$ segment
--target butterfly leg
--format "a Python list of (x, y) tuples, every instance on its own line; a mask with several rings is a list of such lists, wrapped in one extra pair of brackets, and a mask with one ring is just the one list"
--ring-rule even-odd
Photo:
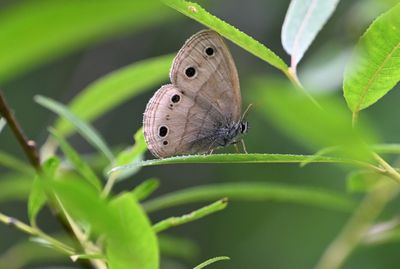
[(248, 154), (245, 144), (244, 140), (242, 139), (241, 138), (241, 142), (243, 149), (243, 151), (247, 154)]
[(237, 143), (235, 143), (233, 144), (235, 148), (237, 153), (240, 153), (239, 147), (238, 147)]

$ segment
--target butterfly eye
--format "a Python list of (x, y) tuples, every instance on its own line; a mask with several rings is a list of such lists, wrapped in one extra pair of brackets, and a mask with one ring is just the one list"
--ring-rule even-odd
[(196, 71), (194, 67), (188, 67), (185, 71), (186, 76), (190, 78), (192, 78), (194, 75), (195, 77)]
[(161, 126), (159, 129), (159, 135), (160, 137), (164, 137), (166, 136), (168, 132), (168, 128), (165, 126)]
[(178, 103), (179, 102), (181, 98), (178, 94), (174, 94), (171, 98), (171, 101), (174, 103)]
[(205, 49), (205, 53), (209, 56), (215, 55), (214, 54), (214, 49), (212, 47), (208, 47)]

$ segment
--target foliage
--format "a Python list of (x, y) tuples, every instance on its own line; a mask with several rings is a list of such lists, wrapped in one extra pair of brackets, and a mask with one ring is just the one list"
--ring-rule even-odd
[[(0, 221), (31, 236), (35, 243), (18, 243), (0, 258), (0, 266), (9, 262), (15, 254), (24, 257), (11, 268), (20, 268), (30, 262), (61, 260), (69, 257), (73, 260), (94, 268), (129, 269), (160, 269), (160, 259), (170, 256), (190, 262), (192, 267), (200, 269), (230, 257), (218, 256), (199, 264), (197, 245), (188, 239), (176, 238), (167, 234), (168, 229), (193, 222), (203, 218), (214, 218), (214, 212), (229, 211), (228, 202), (287, 202), (351, 214), (349, 221), (323, 254), (315, 269), (339, 268), (358, 245), (382, 244), (399, 240), (398, 221), (395, 217), (390, 228), (376, 230), (379, 215), (398, 193), (400, 184), (399, 161), (389, 162), (378, 154), (400, 154), (400, 144), (386, 144), (370, 122), (358, 120), (358, 113), (384, 97), (400, 80), (400, 3), (375, 19), (356, 44), (352, 58), (346, 69), (343, 85), (344, 99), (330, 96), (311, 96), (297, 77), (297, 65), (336, 8), (337, 0), (326, 1), (292, 0), (282, 28), (282, 46), (291, 56), (290, 67), (274, 52), (265, 45), (209, 12), (197, 3), (180, 0), (145, 1), (105, 1), (98, 3), (64, 0), (55, 2), (41, 1), (10, 5), (0, 14), (0, 82), (9, 81), (37, 66), (121, 33), (132, 33), (150, 25), (161, 25), (180, 13), (216, 31), (237, 45), (285, 74), (288, 80), (258, 74), (244, 82), (253, 90), (245, 97), (255, 102), (256, 114), (313, 154), (249, 153), (198, 155), (143, 160), (147, 149), (142, 128), (135, 132), (133, 145), (126, 145), (122, 148), (112, 147), (94, 127), (92, 122), (166, 80), (173, 55), (169, 54), (139, 61), (105, 75), (87, 86), (66, 105), (47, 97), (37, 95), (33, 100), (40, 106), (56, 114), (57, 118), (48, 128), (49, 137), (45, 143), (38, 145), (43, 162), (36, 170), (8, 152), (0, 151), (0, 165), (11, 171), (0, 179), (0, 204), (17, 200), (27, 201), (28, 224), (0, 212)], [(135, 188), (115, 194), (113, 186), (125, 179), (140, 179), (138, 172), (146, 167), (147, 172), (159, 165), (200, 167), (205, 164), (212, 164), (216, 167), (226, 164), (267, 166), (274, 163), (295, 164), (336, 165), (349, 172), (346, 193), (312, 186), (250, 181), (243, 177), (243, 182), (227, 182), (185, 188), (151, 198), (164, 178), (157, 179), (151, 178), (140, 183), (134, 180)], [(40, 212), (47, 205), (55, 218), (67, 228), (68, 235), (56, 236), (47, 232), (41, 222)], [(149, 215), (157, 210), (169, 215), (168, 208), (212, 201), (177, 217), (167, 217), (157, 222)], [(99, 166), (68, 139), (75, 131), (96, 150), (95, 157), (104, 161)], [(7, 122), (0, 117), (0, 136), (9, 128), (15, 133), (21, 132), (14, 122)], [(351, 196), (355, 191), (364, 196), (360, 201)], [(36, 245), (49, 247), (52, 251), (48, 253)], [(31, 143), (27, 140), (19, 139), (20, 143)], [(27, 26), (33, 30), (27, 34)]]

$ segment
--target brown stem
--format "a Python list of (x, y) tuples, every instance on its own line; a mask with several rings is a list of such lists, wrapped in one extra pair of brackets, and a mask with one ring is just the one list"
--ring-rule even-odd
[[(41, 173), (41, 168), (40, 159), (35, 142), (27, 138), (18, 122), (14, 116), (11, 110), (6, 101), (2, 91), (0, 91), (0, 113), (6, 120), (8, 125), (12, 130), (14, 134), (25, 153), (31, 164), (37, 172)], [(67, 221), (66, 222), (65, 216), (58, 211), (54, 205), (49, 204), (50, 208), (52, 212), (59, 221), (64, 229), (74, 238), (78, 240), (76, 235)], [(88, 269), (97, 268), (87, 260), (79, 260), (79, 262), (83, 268)]]
[(6, 120), (8, 125), (11, 129), (25, 153), (33, 167), (38, 171), (40, 170), (40, 161), (36, 145), (34, 141), (27, 138), (12, 112), (8, 105), (2, 92), (0, 90), (0, 113)]

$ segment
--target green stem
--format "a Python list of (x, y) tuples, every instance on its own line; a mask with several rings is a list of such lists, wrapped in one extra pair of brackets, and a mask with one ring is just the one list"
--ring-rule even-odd
[(351, 218), (333, 242), (329, 246), (326, 250), (316, 266), (315, 269), (339, 269), (347, 258), (358, 245), (368, 230), (387, 204), (399, 190), (399, 187), (393, 183), (383, 185), (379, 185), (366, 196), (357, 209)]
[(73, 255), (75, 254), (75, 250), (71, 247), (46, 234), (37, 228), (32, 227), (24, 223), (19, 220), (0, 213), (0, 222), (16, 228), (21, 231), (30, 235), (38, 237), (50, 243), (56, 249), (69, 255)]

